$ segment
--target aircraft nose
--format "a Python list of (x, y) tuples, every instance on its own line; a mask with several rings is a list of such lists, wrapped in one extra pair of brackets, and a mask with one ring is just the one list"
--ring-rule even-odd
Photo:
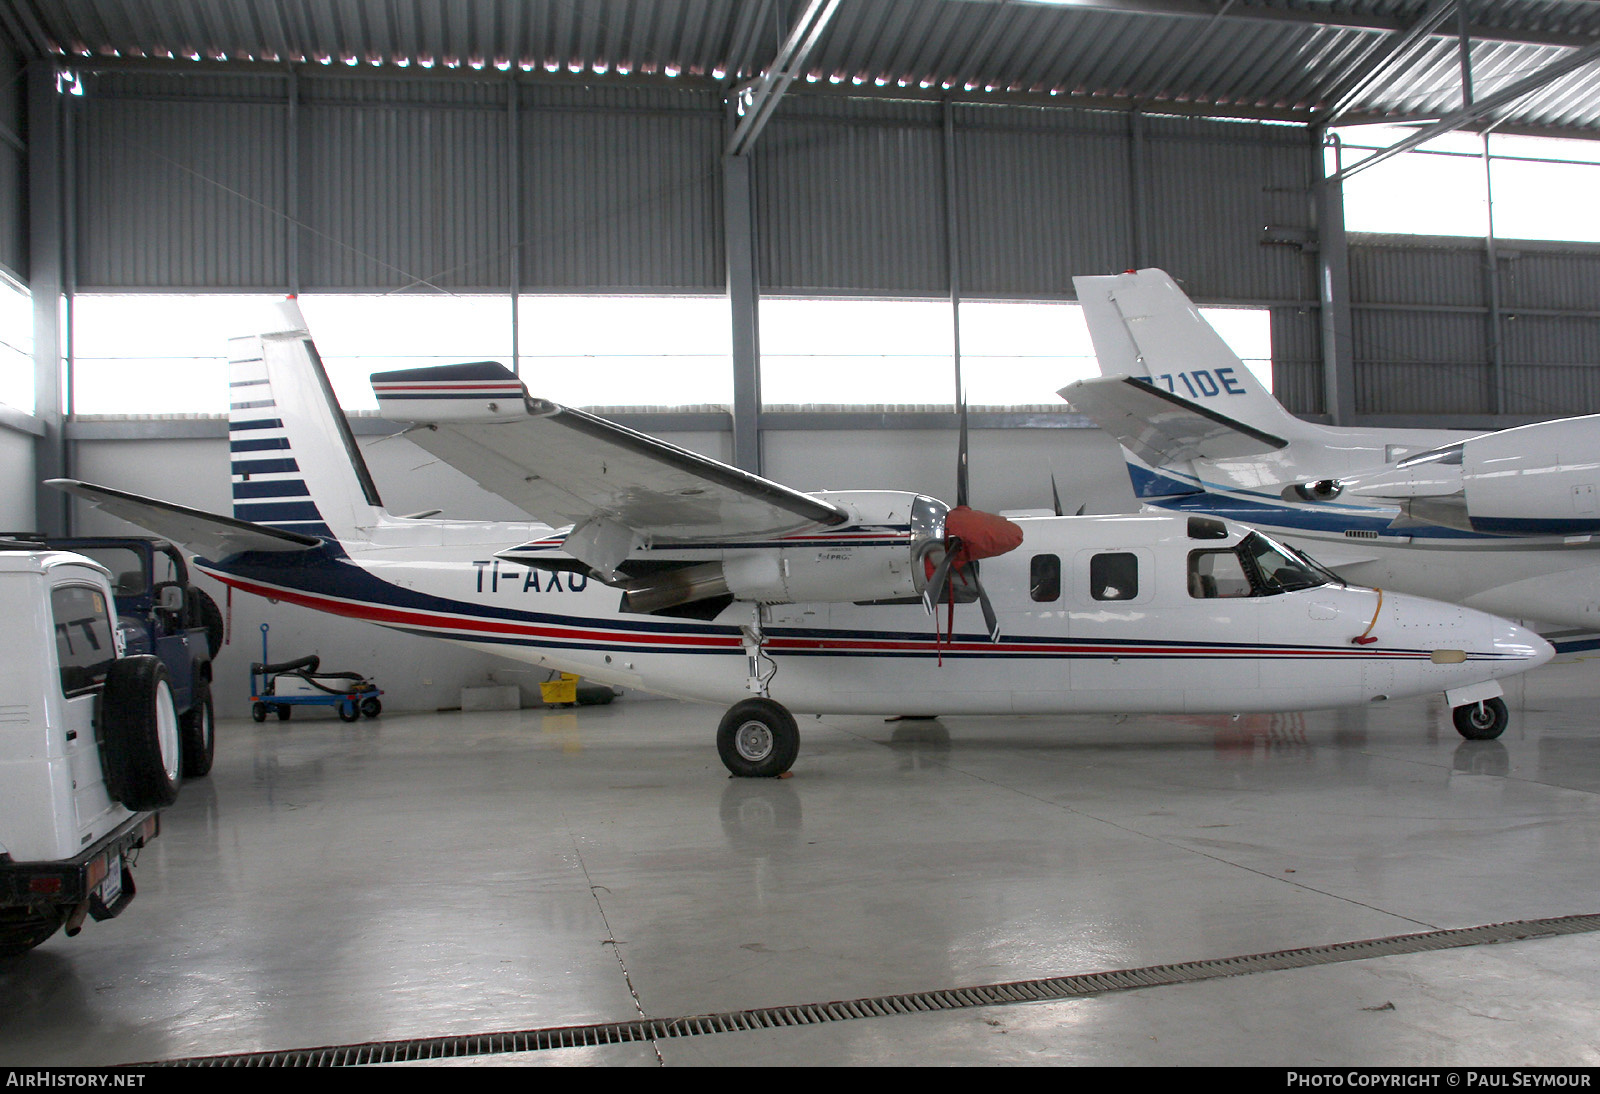
[(1527, 662), (1523, 667), (1529, 669), (1540, 666), (1552, 659), (1555, 653), (1554, 647), (1536, 632), (1507, 620), (1500, 620), (1495, 630), (1495, 647), (1497, 652)]

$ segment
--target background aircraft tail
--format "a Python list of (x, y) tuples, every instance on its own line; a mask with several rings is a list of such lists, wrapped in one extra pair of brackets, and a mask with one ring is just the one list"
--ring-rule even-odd
[(383, 508), (375, 485), (337, 400), (297, 304), (291, 298), (276, 305), (276, 321), (267, 332), (230, 340), (230, 405), (229, 428), (234, 518), (306, 535), (347, 541), (375, 523)]
[(1311, 427), (1287, 412), (1225, 342), (1167, 273), (1154, 268), (1116, 275), (1073, 278), (1103, 376), (1121, 375), (1147, 379), (1158, 389), (1194, 403), (1203, 410), (1288, 441), (1311, 434)]

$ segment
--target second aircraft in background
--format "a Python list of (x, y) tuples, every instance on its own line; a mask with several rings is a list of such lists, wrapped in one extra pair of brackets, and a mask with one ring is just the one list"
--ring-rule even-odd
[(1319, 426), (1294, 417), (1260, 384), (1165, 272), (1148, 269), (1119, 275), (1074, 278), (1103, 376), (1064, 387), (1059, 394), (1122, 443), (1135, 494), (1149, 506), (1247, 521), (1304, 550), (1351, 581), (1460, 603), (1504, 616), (1594, 632), (1600, 625), (1600, 415), (1569, 418), (1478, 434), (1462, 431)]

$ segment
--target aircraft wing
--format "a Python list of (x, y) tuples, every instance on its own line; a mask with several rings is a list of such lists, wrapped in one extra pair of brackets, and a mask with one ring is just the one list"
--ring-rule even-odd
[(1147, 464), (1161, 466), (1199, 458), (1220, 459), (1254, 455), (1286, 447), (1288, 440), (1258, 429), (1158, 387), (1146, 379), (1124, 376), (1109, 376), (1078, 381), (1059, 390), (1060, 395)]
[(320, 546), (320, 539), (199, 510), (118, 490), (67, 479), (49, 479), (46, 484), (87, 501), (97, 508), (135, 524), (203, 556), (218, 560), (243, 552), (300, 552)]
[[(567, 544), (586, 560), (626, 554), (620, 540), (629, 536), (657, 542), (700, 542), (770, 536), (845, 523), (850, 514), (839, 506), (584, 412), (529, 397), (521, 381), (502, 364), (487, 362), (380, 373), (371, 378), (382, 414), (392, 420), (416, 423), (405, 435), (416, 444), (537, 519), (553, 526), (577, 525)], [(610, 549), (582, 550), (586, 525), (591, 536), (612, 541)]]

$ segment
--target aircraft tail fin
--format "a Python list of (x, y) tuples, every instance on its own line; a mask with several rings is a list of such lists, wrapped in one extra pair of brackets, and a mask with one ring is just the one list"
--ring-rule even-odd
[(230, 340), (230, 404), (229, 427), (234, 517), (241, 521), (273, 527), (306, 536), (347, 540), (375, 523), (383, 508), (379, 494), (332, 388), (306, 324), (294, 299), (278, 303), (276, 319), (265, 332)]
[(1200, 409), (1200, 413), (1237, 424), (1240, 428), (1279, 440), (1277, 446), (1310, 434), (1312, 427), (1289, 414), (1249, 370), (1167, 273), (1154, 268), (1116, 275), (1073, 278), (1103, 376), (1129, 376), (1147, 380), (1156, 390), (1175, 395)]

